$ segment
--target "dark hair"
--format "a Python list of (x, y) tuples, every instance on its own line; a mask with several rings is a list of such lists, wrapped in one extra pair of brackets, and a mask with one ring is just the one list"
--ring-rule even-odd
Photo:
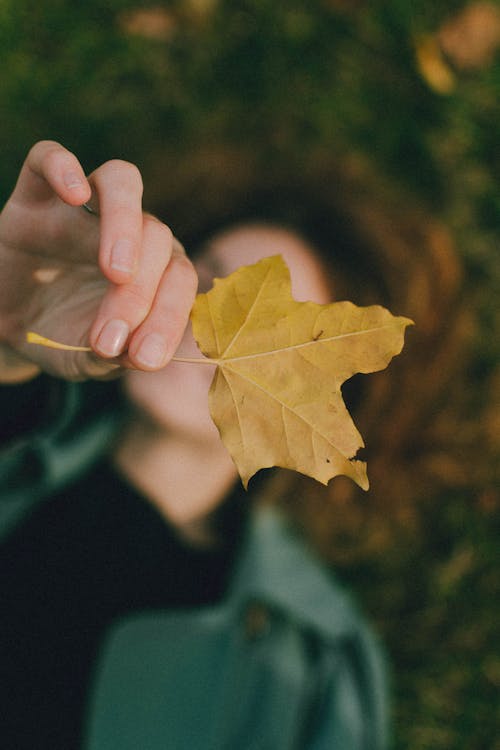
[(229, 153), (201, 177), (194, 166), (192, 182), (184, 176), (184, 188), (162, 212), (162, 218), (177, 217), (176, 233), (188, 248), (198, 246), (223, 227), (241, 221), (270, 221), (297, 230), (316, 246), (335, 276), (336, 296), (361, 304), (382, 304), (396, 314), (412, 317), (416, 326), (407, 331), (405, 349), (384, 372), (352, 378), (343, 388), (344, 396), (365, 441), (371, 489), (367, 496), (345, 477), (332, 480), (327, 488), (294, 472), (276, 471), (267, 484), (266, 500), (281, 503), (326, 556), (337, 561), (344, 555), (370, 555), (375, 544), (378, 551), (391, 541), (395, 526), (411, 524), (419, 498), (439, 495), (443, 488), (478, 480), (470, 473), (464, 477), (464, 451), (468, 450), (458, 425), (465, 418), (463, 398), (472, 320), (463, 303), (463, 272), (449, 231), (413, 199), (398, 192), (365, 165), (350, 159), (343, 163), (324, 155), (300, 174), (283, 167), (263, 170), (252, 164), (250, 158)]

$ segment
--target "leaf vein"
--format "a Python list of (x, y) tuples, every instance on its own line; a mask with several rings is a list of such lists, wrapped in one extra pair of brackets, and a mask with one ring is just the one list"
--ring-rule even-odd
[(281, 404), (281, 415), (284, 432), (285, 439), (287, 447), (287, 451), (289, 455), (291, 454), (290, 447), (290, 441), (288, 433), (287, 422), (287, 411), (285, 408), (284, 404)]
[[(260, 390), (277, 403), (284, 409), (291, 413), (307, 425), (312, 431), (312, 432), (317, 434), (327, 441), (331, 447), (341, 455), (349, 459), (353, 457), (346, 456), (336, 447), (332, 441), (332, 439), (324, 434), (310, 421), (293, 409), (290, 405), (283, 401), (275, 394), (262, 386), (247, 375), (227, 367), (230, 372)], [(241, 429), (241, 419), (238, 410), (237, 410), (240, 427)], [(221, 371), (224, 371), (225, 367), (221, 363), (220, 367)], [(234, 401), (235, 401), (232, 389), (231, 390), (231, 394)]]
[(267, 281), (272, 270), (270, 267), (266, 273), (261, 285), (259, 288), (255, 297), (245, 316), (244, 320), (236, 332), (223, 353), (221, 354), (221, 358), (225, 358), (228, 352), (234, 345), (251, 318), (262, 295)]
[(211, 306), (211, 297), (207, 293), (206, 297), (207, 303), (207, 307), (213, 331), (216, 344), (217, 353), (220, 357), (220, 346), (218, 334), (218, 329), (215, 322)]
[(221, 356), (221, 360), (225, 363), (231, 363), (244, 360), (258, 358), (289, 351), (296, 350), (315, 345), (319, 346), (323, 344), (354, 336), (373, 333), (388, 328), (395, 327), (398, 323), (393, 322), (361, 331), (356, 331), (343, 334), (339, 334), (327, 338), (323, 338), (316, 340), (310, 340), (303, 342), (270, 350), (232, 357), (225, 357), (226, 352)]
[(234, 391), (228, 378), (222, 367), (219, 368), (219, 369), (224, 378), (228, 388), (230, 392), (237, 418), (239, 430), (241, 437), (242, 446), (244, 451), (246, 450), (245, 433), (243, 429), (243, 421), (238, 405), (237, 399), (235, 396)]

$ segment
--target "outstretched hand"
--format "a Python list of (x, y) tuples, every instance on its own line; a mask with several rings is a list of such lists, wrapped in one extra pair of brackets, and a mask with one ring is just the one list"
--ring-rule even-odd
[[(196, 274), (182, 247), (165, 224), (142, 211), (142, 178), (133, 164), (117, 160), (106, 162), (87, 178), (76, 157), (62, 146), (52, 141), (41, 141), (33, 147), (24, 164), (14, 191), (0, 215), (0, 335), (3, 352), (11, 351), (13, 368), (23, 362), (64, 378), (104, 377), (119, 367), (153, 370), (163, 368), (174, 354), (182, 337), (194, 299), (197, 283)], [(27, 344), (24, 337), (29, 329), (47, 337), (72, 344), (92, 346), (92, 353), (57, 351)], [(9, 357), (3, 356), (3, 368), (8, 367)]]

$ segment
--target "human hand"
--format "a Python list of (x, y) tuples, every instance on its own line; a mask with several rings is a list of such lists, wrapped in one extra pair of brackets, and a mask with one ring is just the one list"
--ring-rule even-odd
[[(23, 166), (15, 189), (0, 215), (0, 337), (3, 354), (0, 358), (5, 380), (23, 379), (24, 373), (37, 368), (67, 379), (105, 377), (120, 367), (155, 371), (166, 365), (181, 340), (196, 293), (197, 276), (183, 249), (166, 225), (142, 211), (142, 178), (134, 165), (118, 160), (108, 161), (86, 178), (78, 159), (57, 142), (41, 141), (32, 148)], [(92, 352), (64, 352), (27, 344), (24, 337), (29, 329), (49, 338), (75, 345), (90, 345)], [(84, 204), (89, 205), (95, 214), (85, 210)]]

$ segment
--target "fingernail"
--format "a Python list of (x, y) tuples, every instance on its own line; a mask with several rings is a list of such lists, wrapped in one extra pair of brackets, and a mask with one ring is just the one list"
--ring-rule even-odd
[(132, 242), (129, 239), (123, 238), (116, 241), (116, 242), (112, 248), (111, 255), (111, 267), (116, 270), (129, 273), (133, 270), (134, 261), (133, 246)]
[(137, 362), (148, 368), (159, 368), (164, 362), (167, 351), (165, 339), (159, 334), (153, 333), (146, 336), (142, 342), (137, 354), (136, 357)]
[(66, 187), (70, 189), (75, 188), (81, 187), (84, 183), (84, 181), (79, 173), (75, 171), (67, 171), (63, 176), (63, 180)]
[(96, 348), (99, 353), (106, 357), (115, 357), (122, 353), (125, 344), (129, 335), (129, 326), (125, 321), (117, 319), (112, 319), (105, 324), (96, 342)]

